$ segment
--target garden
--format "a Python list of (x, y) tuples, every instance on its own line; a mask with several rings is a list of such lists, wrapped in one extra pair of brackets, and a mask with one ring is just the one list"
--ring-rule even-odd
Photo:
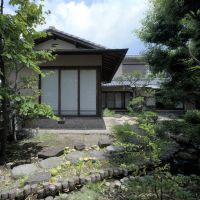
[[(1, 179), (0, 183), (1, 199), (51, 199), (106, 199), (110, 200), (115, 199), (142, 199), (146, 200), (155, 199), (189, 199), (193, 200), (200, 198), (200, 192), (199, 188), (200, 180), (199, 176), (200, 172), (199, 162), (200, 118), (200, 111), (189, 111), (181, 118), (170, 120), (159, 120), (159, 116), (155, 113), (150, 111), (139, 112), (129, 113), (129, 117), (133, 116), (137, 119), (137, 123), (132, 124), (126, 123), (113, 126), (112, 131), (112, 135), (107, 138), (98, 138), (95, 144), (87, 145), (83, 143), (75, 143), (64, 137), (60, 138), (54, 134), (36, 134), (27, 138), (20, 140), (18, 144), (18, 149), (11, 144), (12, 152), (15, 150), (21, 155), (12, 154), (10, 158), (13, 162), (7, 163), (7, 166), (1, 168), (0, 175)], [(113, 113), (110, 117), (115, 118), (115, 114), (119, 118), (118, 114)], [(24, 149), (24, 153), (22, 155), (22, 149)]]

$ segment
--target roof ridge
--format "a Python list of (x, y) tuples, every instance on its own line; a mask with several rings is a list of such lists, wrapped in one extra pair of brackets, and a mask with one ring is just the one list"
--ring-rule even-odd
[(56, 32), (66, 35), (75, 39), (77, 39), (92, 45), (97, 47), (100, 48), (106, 49), (108, 48), (104, 46), (88, 40), (80, 37), (78, 36), (76, 36), (72, 34), (68, 33), (64, 31), (62, 31), (58, 29), (54, 28), (56, 27), (51, 26), (48, 28), (42, 30), (47, 32), (49, 31), (53, 31)]

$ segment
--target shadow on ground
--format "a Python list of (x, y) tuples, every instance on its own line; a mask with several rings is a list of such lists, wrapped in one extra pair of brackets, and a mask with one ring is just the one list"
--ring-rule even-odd
[(38, 153), (44, 147), (38, 143), (34, 142), (25, 143), (17, 142), (8, 145), (7, 154), (7, 162), (12, 162), (16, 164), (16, 165), (28, 163), (31, 163), (35, 156), (36, 158)]

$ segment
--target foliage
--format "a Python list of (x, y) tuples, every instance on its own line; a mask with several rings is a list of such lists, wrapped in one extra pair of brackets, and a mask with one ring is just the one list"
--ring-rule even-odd
[(200, 111), (196, 110), (192, 110), (194, 111), (187, 111), (184, 116), (184, 118), (186, 121), (187, 122), (193, 124), (200, 124)]
[(144, 56), (146, 61), (150, 66), (150, 71), (155, 74), (162, 73), (166, 77), (164, 85), (163, 83), (164, 90), (168, 95), (172, 94), (171, 90), (174, 94), (173, 98), (179, 100), (190, 100), (191, 95), (198, 98), (200, 90), (199, 68), (190, 69), (193, 67), (199, 65), (199, 61), (194, 58), (199, 58), (200, 52), (200, 1), (189, 1), (185, 0), (181, 1), (177, 0), (151, 0), (149, 12), (143, 21), (141, 29), (138, 32), (140, 39), (146, 43), (148, 49), (146, 51)]
[(29, 119), (36, 119), (40, 117), (47, 117), (56, 120), (58, 120), (58, 117), (55, 116), (50, 106), (45, 104), (40, 104), (36, 102), (32, 96), (20, 96), (18, 95), (13, 99), (11, 108), (13, 109), (12, 112), (16, 112), (18, 120), (22, 121), (22, 122)]
[(126, 123), (122, 125), (117, 125), (113, 127), (113, 132), (115, 133), (117, 140), (121, 142), (126, 143), (130, 142), (130, 138), (133, 132), (131, 126), (127, 123)]
[[(137, 177), (133, 180), (129, 181), (127, 194), (128, 194), (128, 199), (133, 200), (141, 200), (139, 199), (148, 200), (163, 200), (174, 199), (191, 200), (195, 200), (196, 198), (196, 190), (195, 192), (193, 191), (189, 188), (190, 184), (196, 185), (196, 188), (198, 192), (199, 192), (197, 188), (200, 180), (198, 176), (192, 177), (186, 177), (182, 175), (174, 176), (167, 171), (169, 170), (165, 167), (163, 168), (156, 168), (153, 172), (148, 175), (146, 175), (143, 177)], [(133, 192), (130, 191), (135, 191)]]
[(157, 113), (149, 111), (147, 111), (142, 113), (141, 113), (138, 118), (138, 122), (141, 124), (146, 123), (151, 123), (155, 124), (157, 122), (158, 118), (158, 117)]
[(139, 113), (137, 112), (142, 112), (144, 110), (145, 104), (144, 97), (140, 97), (142, 96), (133, 98), (130, 100), (127, 108), (130, 114)]
[[(148, 159), (156, 163), (159, 162), (158, 155), (159, 155), (159, 151), (158, 146), (159, 140), (156, 136), (155, 130), (155, 126), (153, 124), (149, 124), (145, 123), (146, 124), (141, 124), (139, 125), (139, 129), (137, 131), (133, 131), (132, 127), (128, 124), (114, 126), (114, 132), (116, 136), (117, 143), (127, 148), (127, 147), (130, 148), (131, 147), (131, 152), (126, 152), (127, 154), (131, 153), (135, 153), (133, 151), (140, 151), (141, 158), (149, 160)], [(124, 153), (124, 156), (132, 156), (131, 154), (129, 155), (125, 155)]]
[[(38, 77), (39, 73), (42, 77), (43, 74), (39, 67), (41, 63), (55, 59), (51, 51), (42, 50), (34, 51), (35, 43), (35, 39), (46, 37), (46, 33), (37, 31), (37, 26), (45, 23), (44, 13), (48, 14), (49, 12), (44, 12), (42, 2), (44, 1), (27, 1), (11, 0), (8, 2), (13, 12), (12, 14), (8, 13), (4, 13), (4, 0), (1, 1), (0, 30), (0, 64), (1, 86), (0, 95), (2, 99), (3, 121), (4, 130), (2, 135), (0, 156), (5, 160), (6, 155), (6, 141), (8, 133), (8, 126), (10, 128), (15, 140), (17, 139), (15, 130), (17, 126), (20, 126), (21, 121), (24, 117), (31, 118), (43, 116), (56, 119), (50, 107), (45, 105), (40, 105), (35, 101), (40, 93), (35, 91), (36, 86), (33, 82), (34, 78)], [(28, 70), (31, 74), (29, 78), (25, 77), (22, 72), (24, 70)], [(30, 94), (28, 97), (24, 94), (29, 90)], [(29, 96), (35, 97), (33, 99)]]
[(193, 143), (200, 143), (200, 125), (198, 124), (192, 124), (185, 122), (187, 121), (181, 120), (169, 120), (167, 121), (163, 121), (156, 124), (155, 130), (158, 136), (163, 138), (169, 133), (173, 135), (183, 135), (185, 139), (192, 142)]
[(115, 111), (112, 111), (107, 108), (105, 110), (104, 108), (103, 115), (105, 117), (114, 117), (115, 115)]
[(27, 182), (28, 176), (24, 176), (19, 179), (19, 183), (20, 187), (24, 187), (26, 180)]
[(79, 176), (81, 175), (83, 168), (85, 163), (84, 160), (79, 160), (76, 166), (76, 175)]

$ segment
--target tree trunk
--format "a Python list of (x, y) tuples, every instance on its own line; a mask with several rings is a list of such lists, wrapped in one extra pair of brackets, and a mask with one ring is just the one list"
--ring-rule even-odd
[[(6, 153), (7, 141), (7, 137), (9, 129), (9, 122), (8, 107), (7, 109), (8, 103), (7, 97), (6, 95), (2, 95), (2, 102), (1, 106), (3, 121), (2, 126), (3, 124), (3, 128), (1, 137), (1, 141), (0, 158), (0, 164), (1, 164), (5, 163), (6, 159)], [(3, 37), (1, 33), (0, 35), (0, 62), (1, 82), (1, 86), (2, 88), (6, 88), (7, 83), (6, 85), (5, 69), (4, 62), (2, 56), (4, 46), (3, 41)], [(1, 0), (0, 11), (1, 16), (3, 13), (3, 5), (4, 1), (2, 0)]]

